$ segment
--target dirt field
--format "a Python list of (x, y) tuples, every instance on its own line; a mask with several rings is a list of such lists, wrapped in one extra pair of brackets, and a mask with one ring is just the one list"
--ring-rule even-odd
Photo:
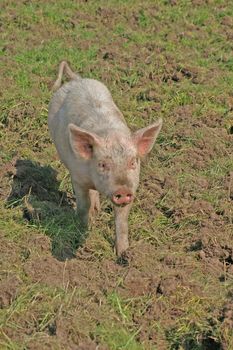
[[(2, 0), (0, 23), (0, 96), (1, 100), (0, 121), (0, 257), (0, 348), (16, 350), (76, 349), (81, 350), (129, 350), (233, 350), (233, 344), (233, 79), (233, 5), (227, 0), (100, 1), (88, 0), (84, 1)], [(140, 187), (130, 218), (130, 249), (125, 260), (118, 262), (113, 251), (114, 229), (112, 206), (102, 197), (102, 212), (95, 218), (86, 237), (80, 236), (75, 213), (75, 202), (68, 172), (57, 158), (47, 127), (47, 110), (58, 65), (62, 59), (67, 59), (73, 68), (83, 76), (99, 79), (107, 85), (133, 131), (163, 117), (164, 126), (152, 153), (143, 163)]]

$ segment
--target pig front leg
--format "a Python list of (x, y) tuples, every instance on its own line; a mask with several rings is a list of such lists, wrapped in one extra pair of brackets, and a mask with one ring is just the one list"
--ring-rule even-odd
[(100, 211), (100, 205), (99, 192), (95, 190), (90, 189), (89, 191), (90, 201), (91, 202), (90, 205), (89, 214), (90, 218), (94, 217), (94, 215)]
[(123, 207), (120, 207), (114, 206), (115, 218), (115, 235), (116, 233), (115, 246), (116, 252), (118, 257), (120, 257), (125, 250), (129, 247), (128, 234), (128, 218), (130, 210), (132, 206), (132, 203), (129, 204)]
[(90, 210), (91, 203), (89, 193), (89, 189), (82, 188), (77, 182), (73, 181), (72, 182), (74, 191), (76, 198), (77, 208), (77, 212), (80, 223), (83, 228), (87, 228), (88, 224), (89, 208)]

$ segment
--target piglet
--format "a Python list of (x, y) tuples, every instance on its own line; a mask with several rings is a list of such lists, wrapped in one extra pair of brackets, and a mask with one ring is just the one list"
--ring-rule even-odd
[[(55, 92), (50, 103), (48, 121), (50, 132), (61, 160), (69, 170), (76, 198), (78, 216), (82, 226), (87, 228), (88, 218), (100, 209), (99, 193), (103, 194), (113, 203), (115, 215), (115, 246), (117, 255), (122, 256), (129, 246), (128, 237), (128, 215), (133, 203), (139, 182), (140, 164), (140, 159), (150, 152), (162, 126), (162, 120), (160, 119), (154, 123), (133, 133), (129, 129), (122, 114), (114, 102), (110, 93), (106, 86), (97, 80), (84, 78), (72, 71), (66, 61), (62, 61), (59, 67), (58, 77), (53, 87)], [(61, 86), (62, 76), (65, 71), (70, 81)]]

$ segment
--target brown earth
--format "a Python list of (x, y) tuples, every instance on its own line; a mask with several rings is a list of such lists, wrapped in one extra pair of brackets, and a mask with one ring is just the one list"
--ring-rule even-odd
[[(0, 169), (0, 196), (8, 209), (18, 208), (18, 215), (25, 225), (32, 225), (32, 233), (16, 241), (7, 239), (5, 232), (1, 229), (1, 248), (0, 309), (13, 307), (20, 293), (29, 292), (27, 285), (63, 290), (71, 293), (80, 288), (84, 293), (84, 298), (70, 299), (69, 304), (62, 308), (58, 297), (52, 321), (43, 327), (37, 302), (43, 301), (43, 294), (38, 292), (30, 310), (14, 312), (11, 322), (20, 322), (20, 330), (7, 326), (3, 328), (8, 338), (21, 341), (28, 335), (37, 334), (27, 345), (27, 349), (55, 349), (57, 340), (63, 349), (107, 349), (90, 329), (103, 322), (106, 314), (110, 315), (109, 322), (121, 322), (120, 316), (113, 313), (109, 306), (107, 296), (114, 292), (123, 300), (130, 300), (132, 308), (132, 324), (138, 331), (135, 339), (149, 348), (156, 345), (159, 350), (168, 349), (167, 344), (177, 326), (176, 319), (188, 317), (186, 307), (189, 301), (194, 299), (201, 303), (210, 300), (205, 310), (213, 315), (205, 321), (210, 330), (219, 322), (223, 330), (233, 328), (233, 289), (232, 285), (233, 271), (232, 218), (233, 182), (232, 171), (223, 176), (219, 182), (207, 177), (204, 170), (216, 159), (225, 159), (230, 156), (228, 145), (232, 142), (232, 128), (226, 128), (221, 113), (215, 111), (194, 118), (194, 103), (189, 103), (173, 108), (171, 117), (164, 126), (163, 133), (168, 137), (157, 146), (158, 158), (152, 156), (143, 170), (140, 188), (135, 206), (146, 214), (146, 222), (138, 220), (130, 224), (133, 235), (130, 248), (125, 257), (117, 261), (113, 253), (106, 257), (91, 244), (92, 237), (71, 236), (68, 240), (62, 238), (59, 249), (54, 247), (57, 243), (53, 234), (33, 232), (33, 224), (46, 229), (49, 218), (59, 216), (63, 213), (72, 217), (75, 205), (73, 195), (69, 192), (59, 190), (60, 182), (53, 167), (21, 158), (17, 152), (12, 161), (4, 163)], [(122, 47), (128, 40), (129, 33), (99, 48), (97, 55), (102, 67), (100, 75), (107, 84), (113, 81), (126, 93), (130, 92), (137, 102), (149, 102), (140, 113), (147, 123), (152, 112), (162, 111), (163, 97), (158, 89), (147, 87), (148, 80), (160, 86), (186, 83), (209, 85), (214, 84), (221, 72), (184, 64), (180, 65), (158, 45), (146, 43), (142, 50), (137, 43), (131, 45), (130, 54)], [(30, 135), (30, 123), (27, 130), (21, 130), (21, 118), (36, 114), (32, 103), (25, 103), (17, 108), (12, 109), (8, 115), (7, 128), (10, 136), (18, 135), (20, 141), (30, 140), (34, 152), (40, 153), (48, 140), (40, 141), (35, 134)], [(101, 24), (112, 30), (123, 15), (110, 8), (100, 6), (96, 11), (95, 20), (82, 11), (67, 24), (74, 29), (81, 19), (89, 29)], [(198, 331), (200, 349), (213, 350), (221, 349), (228, 350), (224, 336), (217, 339), (210, 333)], [(97, 217), (93, 223), (100, 231), (112, 231), (111, 207), (103, 203), (103, 217)], [(191, 24), (186, 33), (168, 33), (168, 39), (177, 42), (182, 38), (199, 33), (202, 40), (207, 32)], [(222, 18), (221, 34), (231, 39), (233, 25), (231, 16)], [(128, 78), (132, 64), (139, 78), (136, 86), (124, 86), (122, 76)], [(126, 19), (132, 31), (139, 27), (139, 15), (133, 12)], [(207, 198), (203, 198), (203, 193), (210, 194), (213, 189), (221, 193), (216, 206)], [(154, 55), (162, 55), (165, 63), (162, 74), (157, 73)], [(18, 20), (13, 10), (9, 15), (17, 26), (23, 26), (26, 31), (30, 30), (26, 22)], [(97, 38), (80, 41), (79, 46), (83, 51), (96, 42)], [(226, 287), (225, 303), (214, 304), (218, 299), (218, 288), (222, 293), (223, 283)], [(194, 349), (196, 344), (190, 339), (181, 341), (183, 349)], [(13, 36), (5, 49), (11, 55), (15, 50)], [(170, 332), (166, 335), (161, 336), (159, 328), (154, 327), (155, 321)], [(113, 248), (113, 238), (104, 233), (104, 237), (112, 252)], [(38, 34), (40, 40), (50, 33), (42, 27)], [(139, 61), (154, 66), (146, 71), (138, 65)], [(155, 173), (149, 165), (154, 162), (162, 167)], [(146, 10), (151, 16), (156, 14), (156, 4)], [(121, 69), (112, 77), (109, 73), (118, 64)], [(231, 111), (233, 105), (232, 98), (228, 97), (225, 101)], [(198, 7), (204, 2), (196, 0), (191, 3)], [(30, 45), (37, 46), (39, 39), (33, 39)], [(168, 1), (174, 8), (179, 1)], [(44, 338), (36, 337), (40, 332), (44, 332)], [(144, 225), (148, 231), (141, 237)], [(64, 228), (59, 221), (57, 230)], [(188, 173), (188, 177), (183, 180), (182, 175)], [(10, 80), (6, 80), (6, 86), (10, 86)], [(90, 71), (99, 67), (89, 67)]]
[[(230, 198), (216, 209), (207, 201), (199, 198), (198, 193), (209, 189), (211, 185), (205, 177), (195, 177), (181, 188), (172, 175), (173, 171), (182, 172), (188, 164), (195, 169), (203, 169), (216, 154), (227, 155), (225, 148), (219, 143), (217, 148), (212, 136), (212, 132), (220, 138), (228, 139), (229, 135), (222, 129), (220, 124), (206, 125), (200, 119), (197, 124), (184, 125), (187, 117), (191, 114), (191, 107), (185, 106), (174, 111), (176, 130), (171, 144), (162, 148), (161, 155), (183, 149), (183, 140), (194, 135), (195, 130), (201, 129), (205, 136), (184, 154), (178, 152), (169, 159), (166, 175), (144, 174), (137, 204), (150, 217), (162, 216), (171, 222), (170, 234), (174, 234), (173, 241), (176, 246), (181, 240), (175, 231), (187, 220), (191, 220), (190, 227), (195, 228), (194, 233), (182, 241), (181, 246), (177, 247), (180, 256), (169, 252), (170, 248), (160, 254), (155, 242), (136, 240), (131, 246), (128, 256), (119, 263), (111, 259), (98, 259), (92, 250), (84, 246), (71, 254), (63, 252), (63, 259), (51, 254), (52, 248), (51, 240), (44, 235), (32, 234), (20, 247), (5, 245), (2, 249), (5, 255), (3, 260), (8, 259), (16, 263), (24, 279), (30, 280), (32, 284), (39, 284), (49, 287), (70, 290), (80, 288), (88, 291), (90, 302), (86, 307), (96, 322), (101, 322), (104, 311), (100, 311), (99, 305), (106, 304), (106, 293), (115, 292), (123, 298), (135, 300), (149, 296), (150, 300), (143, 309), (142, 314), (132, 314), (132, 321), (141, 330), (137, 335), (137, 341), (149, 344), (155, 343), (158, 335), (152, 325), (157, 320), (172, 328), (177, 317), (184, 315), (184, 311), (177, 303), (178, 295), (194, 294), (204, 298), (207, 292), (202, 290), (202, 286), (190, 278), (195, 267), (203, 274), (223, 283), (233, 278), (233, 248), (228, 235), (224, 236), (224, 227), (231, 221), (231, 195), (232, 179), (230, 173), (222, 187), (222, 192)], [(1, 169), (1, 174), (4, 178), (1, 195), (3, 198), (7, 193), (9, 206), (14, 206), (15, 201), (24, 199), (28, 194), (47, 206), (52, 213), (56, 213), (58, 207), (65, 211), (73, 211), (73, 198), (60, 190), (56, 172), (50, 167), (17, 158), (13, 161), (5, 164)], [(74, 314), (67, 319), (61, 312), (46, 329), (48, 337), (43, 344), (43, 349), (53, 347), (53, 337), (56, 337), (61, 345), (70, 349), (75, 349), (77, 344), (79, 349), (104, 349), (94, 340), (87, 340), (85, 330), (72, 335), (72, 327), (78, 328)], [(23, 287), (23, 283), (14, 272), (7, 272), (1, 277), (0, 288), (0, 307), (5, 308), (12, 304)], [(25, 220), (32, 222), (43, 219), (43, 210), (34, 207), (32, 202), (24, 200), (21, 205), (22, 214)], [(231, 298), (218, 312), (217, 319), (225, 326), (232, 326), (232, 305)], [(224, 344), (220, 345), (207, 335), (203, 333), (203, 349), (223, 349)], [(22, 326), (26, 334), (31, 334), (37, 329), (39, 320), (34, 320), (34, 325), (23, 322)], [(20, 339), (18, 332), (11, 329), (4, 329), (10, 338)], [(40, 341), (35, 340), (28, 344), (30, 349), (41, 349)], [(170, 206), (161, 203), (166, 196), (170, 196)], [(82, 303), (80, 299), (76, 308), (82, 309)], [(163, 343), (159, 343), (160, 349), (165, 349)], [(169, 299), (169, 307), (163, 299)], [(83, 324), (89, 323), (88, 318)], [(175, 196), (179, 196), (179, 202)]]

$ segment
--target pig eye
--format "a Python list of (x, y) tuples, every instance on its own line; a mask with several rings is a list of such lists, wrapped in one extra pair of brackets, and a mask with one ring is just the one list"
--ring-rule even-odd
[(137, 159), (136, 158), (132, 158), (129, 162), (128, 166), (129, 166), (130, 169), (135, 169), (137, 164)]
[(98, 166), (101, 171), (105, 171), (109, 170), (109, 166), (106, 162), (102, 161), (98, 163)]

